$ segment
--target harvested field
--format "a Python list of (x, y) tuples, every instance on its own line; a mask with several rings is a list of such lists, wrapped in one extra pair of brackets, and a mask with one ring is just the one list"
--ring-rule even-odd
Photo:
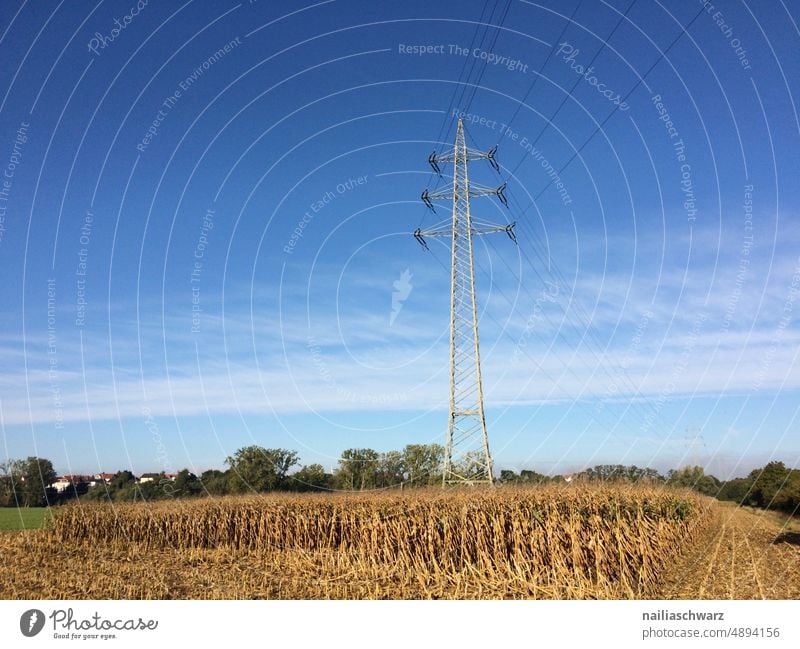
[(538, 488), (369, 494), (293, 495), (188, 500), (149, 504), (70, 506), (59, 509), (46, 529), (0, 538), (4, 558), (0, 591), (1, 597), (40, 598), (643, 598), (659, 596), (664, 568), (710, 534), (717, 503), (694, 493), (642, 487), (549, 487)]

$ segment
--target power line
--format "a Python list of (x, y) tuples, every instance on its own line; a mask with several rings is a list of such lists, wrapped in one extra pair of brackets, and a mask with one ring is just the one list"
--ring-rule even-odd
[[(582, 80), (583, 76), (578, 76), (575, 82), (554, 112), (545, 123), (531, 144), (531, 149), (537, 143), (571, 96)], [(622, 23), (625, 19), (627, 15), (635, 4), (637, 0), (632, 0), (624, 14), (622, 14), (612, 30), (595, 53), (588, 65), (586, 69), (591, 68), (593, 64)], [(527, 152), (520, 160), (511, 172), (512, 177), (519, 168), (523, 161), (528, 157)], [(517, 113), (521, 107), (522, 103), (517, 106)], [(512, 122), (508, 122), (509, 127)]]
[[(469, 100), (466, 104), (463, 109), (464, 112), (468, 113), (487, 67), (488, 67), (488, 55), (483, 61), (480, 73), (475, 83), (471, 87), (471, 92)], [(489, 53), (493, 53), (504, 23), (511, 5), (511, 0), (507, 0), (506, 6), (498, 24), (495, 28), (494, 36), (488, 51)]]
[[(619, 104), (616, 105), (602, 122), (597, 127), (594, 131), (574, 153), (566, 163), (560, 168), (556, 174), (557, 177), (563, 172), (580, 153), (583, 149), (603, 127), (618, 109), (620, 104), (624, 103), (656, 66), (687, 31), (700, 15), (706, 11), (704, 5), (689, 23), (681, 29), (680, 33), (676, 36), (667, 48), (660, 53), (658, 57), (646, 72), (645, 72), (628, 92)], [(533, 199), (528, 207), (523, 212), (527, 211), (552, 183), (552, 178)]]
[[(514, 339), (505, 327), (488, 311), (484, 311), (484, 316), (489, 318), (498, 328), (501, 334), (514, 344), (516, 348), (530, 360), (541, 374), (554, 386), (558, 385), (557, 380), (529, 352), (519, 345), (519, 341)], [(618, 421), (612, 424), (603, 421), (599, 414), (605, 410), (599, 411), (595, 409), (591, 409), (575, 399), (571, 406), (583, 411), (596, 423), (605, 430), (608, 436), (620, 442), (630, 442), (614, 434), (613, 429), (619, 427)], [(553, 355), (560, 360), (567, 372), (580, 384), (580, 379), (571, 368), (569, 363), (563, 361), (556, 350), (552, 350)], [(514, 305), (511, 300), (496, 284), (492, 286), (513, 309)], [(483, 266), (476, 260), (475, 265), (490, 282), (492, 278)], [(548, 344), (545, 339), (537, 330), (532, 331), (542, 344)], [(446, 272), (447, 269), (443, 262), (434, 254), (433, 256)], [(552, 321), (547, 317), (548, 323), (553, 326)], [(636, 432), (630, 429), (635, 437)], [(620, 418), (619, 422), (624, 421)]]
[[(511, 125), (518, 115), (522, 107), (525, 103), (541, 77), (544, 69), (554, 53), (555, 49), (553, 46), (550, 50), (533, 82), (529, 87), (522, 100), (517, 104), (517, 108), (509, 121), (505, 123), (507, 128)], [(579, 0), (565, 24), (560, 34), (554, 43), (561, 41), (569, 26), (574, 20), (575, 15), (582, 4), (584, 0)]]
[[(450, 117), (453, 107), (457, 105), (456, 98), (461, 90), (461, 97), (463, 97), (464, 88), (469, 80), (475, 63), (474, 59), (470, 62), (469, 57), (465, 57), (459, 76), (441, 126), (436, 139), (438, 151), (441, 146), (447, 146), (447, 142), (441, 138), (448, 136), (452, 123)], [(495, 0), (494, 6), (485, 23), (484, 22), (484, 15), (489, 5), (488, 1), (484, 3), (482, 12), (470, 43), (469, 51), (471, 51), (475, 45), (477, 37), (481, 27), (485, 27), (484, 34), (481, 39), (482, 43), (489, 28), (489, 24), (499, 2), (499, 0)], [(462, 77), (468, 66), (471, 67), (466, 77), (462, 81)], [(443, 133), (445, 126), (447, 126), (447, 131)]]
[[(475, 61), (473, 60), (469, 72), (465, 78), (461, 81), (470, 62), (466, 56), (459, 73), (457, 82), (453, 92), (438, 133), (434, 143), (435, 150), (440, 152), (447, 143), (442, 139), (449, 134), (452, 122), (451, 117), (451, 112), (456, 104), (455, 101), (461, 88), (463, 97), (463, 87), (469, 80)], [(484, 16), (489, 5), (488, 0), (484, 3), (482, 11), (475, 28), (470, 44), (470, 51), (472, 50), (477, 40), (481, 27), (485, 27), (484, 31), (484, 35), (481, 39), (482, 43), (489, 28), (488, 22), (484, 23)], [(438, 187), (441, 177), (431, 171), (426, 182), (427, 186), (434, 179), (434, 190)], [(427, 214), (427, 208), (423, 208), (423, 211), (417, 228), (421, 227)], [(495, 0), (494, 6), (491, 12), (487, 17), (487, 21), (490, 21), (497, 7), (499, 0)], [(445, 126), (447, 129), (445, 133)]]
[[(575, 304), (575, 312), (570, 312), (566, 307), (562, 307), (565, 319), (580, 338), (580, 343), (584, 344), (588, 352), (594, 356), (597, 367), (601, 367), (612, 381), (616, 383), (617, 379), (603, 362), (603, 358), (608, 351), (609, 343), (604, 346), (590, 324), (591, 318), (573, 293), (570, 297), (570, 303)], [(623, 384), (627, 383), (626, 387), (631, 391), (635, 398), (642, 400), (652, 409), (652, 413), (647, 413), (645, 407), (632, 400), (626, 410), (631, 409), (639, 415), (645, 421), (659, 419), (664, 428), (669, 430), (669, 425), (661, 418), (660, 413), (641, 393), (639, 389), (627, 373), (624, 368), (617, 368)], [(531, 228), (534, 244), (538, 243), (541, 250), (534, 245), (534, 251), (558, 286), (569, 284), (555, 261), (548, 257), (548, 261), (545, 261), (543, 246)], [(545, 281), (528, 255), (523, 245), (520, 245), (520, 252), (541, 283)], [(502, 256), (503, 262), (535, 304), (536, 300), (529, 290), (516, 275)], [(519, 209), (521, 209), (513, 193), (511, 198)], [(501, 181), (503, 178), (498, 169), (494, 169)], [(577, 318), (578, 325), (570, 318)], [(594, 342), (594, 348), (589, 344)]]
[[(654, 62), (643, 75), (640, 76), (638, 80), (625, 96), (621, 102), (612, 109), (612, 110), (589, 137), (573, 155), (558, 171), (555, 175), (559, 176), (568, 165), (572, 162), (588, 143), (602, 128), (616, 111), (620, 104), (624, 102), (639, 86), (671, 49), (703, 12), (705, 9), (701, 8), (698, 12), (686, 26), (682, 28), (666, 49), (662, 50)], [(546, 264), (543, 257), (536, 248), (535, 251), (550, 273), (555, 277), (556, 273), (561, 279), (557, 279), (557, 283), (567, 283), (555, 260), (549, 259)], [(531, 201), (527, 207), (518, 211), (518, 216), (522, 216), (526, 212), (535, 204), (535, 202), (553, 182), (552, 178)], [(634, 0), (617, 23), (609, 36), (606, 40), (606, 42), (610, 39), (632, 7), (636, 0)], [(569, 97), (576, 86), (573, 86), (569, 93), (562, 102), (559, 107), (553, 115), (552, 120), (566, 101)], [(625, 372), (626, 377), (630, 382), (636, 396), (640, 393)], [(521, 249), (528, 262), (532, 269), (536, 272), (533, 264), (523, 249)], [(544, 127), (534, 142), (535, 143), (550, 123), (549, 121)], [(595, 60), (600, 51), (605, 45), (605, 41), (602, 47), (595, 54), (591, 62)], [(577, 308), (583, 308), (581, 304), (577, 300), (573, 300)], [(592, 336), (595, 337), (593, 330), (586, 324), (587, 330), (589, 330)], [(512, 194), (512, 200), (520, 207), (513, 192)], [(515, 171), (521, 165), (521, 161), (510, 175), (513, 176)], [(660, 413), (654, 408), (655, 415), (660, 418)], [(580, 319), (581, 314), (576, 313)], [(524, 223), (524, 228), (528, 225)], [(536, 239), (534, 232), (534, 240)]]
[[(646, 72), (641, 76), (637, 82), (628, 92), (620, 104), (624, 102), (638, 87), (656, 66), (666, 55), (677, 42), (680, 38), (692, 25), (704, 10), (702, 7), (701, 9), (690, 22), (686, 25), (665, 50), (661, 52), (659, 56)], [(594, 136), (599, 132), (617, 110), (618, 104), (606, 117), (589, 137), (575, 152), (565, 164), (561, 168), (557, 173), (558, 174), (562, 173), (577, 156)], [(534, 143), (538, 141), (542, 134), (556, 116), (568, 99), (571, 97), (572, 93), (577, 86), (580, 80), (577, 80), (567, 95), (553, 114), (549, 121), (544, 126), (538, 135)], [(555, 277), (557, 275), (561, 277), (558, 283), (567, 284), (566, 280), (557, 265), (552, 259), (550, 262), (545, 264), (551, 274)], [(520, 216), (532, 207), (536, 201), (552, 183), (552, 178), (533, 199), (527, 207), (519, 212)], [(611, 38), (627, 15), (632, 7), (636, 0), (633, 0), (626, 11), (617, 23), (606, 41)], [(538, 75), (526, 94), (524, 100), (518, 106), (511, 120), (509, 120), (509, 124), (515, 119), (525, 100), (532, 90), (538, 77)], [(541, 276), (536, 269), (532, 261), (525, 251), (521, 248), (522, 253), (528, 263), (532, 269), (537, 275), (539, 279), (543, 281)], [(564, 314), (572, 327), (578, 334), (580, 331), (575, 325), (574, 321), (569, 320), (570, 317), (566, 308), (564, 310)], [(605, 42), (597, 52), (596, 52), (589, 65), (591, 65), (605, 46)], [(587, 324), (586, 331), (590, 336), (596, 338), (595, 332)], [(602, 362), (599, 362), (597, 367), (602, 367), (609, 375), (612, 379), (614, 378), (603, 364)], [(544, 259), (538, 249), (534, 245), (534, 251), (544, 263)], [(499, 26), (492, 42), (492, 48), (496, 44), (498, 33), (499, 35)], [(474, 68), (474, 61), (467, 76), (466, 82), (467, 80), (468, 82)], [(476, 92), (475, 87), (473, 87), (469, 104), (470, 106)], [(509, 4), (507, 5), (503, 13), (503, 19), (504, 21), (508, 11)], [(581, 342), (588, 341), (586, 337), (587, 333), (581, 334)], [(478, 83), (481, 80), (485, 71), (485, 65), (478, 78)], [(547, 58), (542, 66), (542, 70), (552, 55), (552, 50), (550, 54)], [(522, 159), (513, 170), (511, 176), (518, 169), (522, 161)], [(587, 343), (587, 349), (595, 355), (596, 351), (590, 348)], [(464, 88), (462, 89), (461, 98), (462, 99), (466, 96)], [(581, 319), (582, 315), (576, 311), (574, 315), (580, 319)], [(576, 305), (580, 306), (579, 302), (578, 302), (571, 297), (570, 301), (575, 302)], [(488, 32), (488, 26), (487, 29), (481, 42), (483, 42)], [(638, 395), (638, 389), (634, 386), (634, 394)], [(607, 351), (607, 347), (603, 350), (601, 350), (601, 354), (605, 354)], [(497, 290), (511, 303), (502, 291)], [(562, 32), (562, 36), (569, 24), (568, 22)], [(633, 400), (626, 409), (633, 407)], [(530, 293), (529, 289), (525, 288), (531, 298), (533, 297)], [(573, 11), (573, 17), (577, 11), (578, 6)], [(557, 331), (561, 337), (560, 326)], [(653, 408), (654, 412), (658, 415), (658, 410)], [(494, 16), (495, 10), (493, 10), (491, 16), (492, 18)], [(508, 332), (501, 328), (501, 330), (508, 335)], [(571, 368), (567, 367), (568, 371), (572, 372)], [(625, 374), (625, 376), (630, 382), (630, 378)], [(534, 242), (537, 240), (534, 234)], [(594, 341), (600, 348), (600, 344)], [(597, 371), (596, 367), (592, 375)], [(515, 197), (511, 197), (517, 202)], [(497, 2), (494, 7), (497, 8)], [(648, 405), (653, 406), (645, 401)], [(503, 261), (508, 266), (507, 262)], [(520, 285), (522, 285), (521, 280), (520, 281)]]

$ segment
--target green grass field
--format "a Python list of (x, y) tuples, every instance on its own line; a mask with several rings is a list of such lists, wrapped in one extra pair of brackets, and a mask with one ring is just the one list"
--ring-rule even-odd
[(46, 508), (28, 508), (0, 507), (0, 531), (32, 529), (42, 528), (49, 515), (49, 510)]

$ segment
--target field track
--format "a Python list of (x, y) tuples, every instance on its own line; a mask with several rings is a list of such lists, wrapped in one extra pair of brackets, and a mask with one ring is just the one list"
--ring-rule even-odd
[(800, 599), (800, 533), (782, 529), (770, 516), (731, 506), (720, 506), (715, 514), (716, 520), (707, 538), (698, 543), (697, 548), (684, 555), (663, 577), (663, 587), (659, 597), (666, 599)]

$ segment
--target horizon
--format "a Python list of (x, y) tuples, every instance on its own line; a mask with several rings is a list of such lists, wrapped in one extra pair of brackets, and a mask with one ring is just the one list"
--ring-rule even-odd
[[(738, 461), (726, 465), (720, 462), (720, 458), (715, 458), (720, 468), (717, 472), (708, 469), (702, 457), (690, 459), (680, 466), (668, 466), (664, 463), (660, 466), (643, 466), (638, 468), (655, 470), (664, 477), (671, 470), (678, 470), (700, 466), (703, 470), (705, 475), (711, 475), (723, 481), (744, 478), (754, 470), (761, 469), (770, 461), (787, 463), (780, 458), (772, 458), (760, 465), (747, 466)], [(136, 477), (151, 475), (175, 475), (184, 469), (199, 478), (205, 471), (225, 471), (230, 469), (224, 462), (213, 466), (202, 467), (192, 470), (187, 467), (181, 467), (174, 471), (154, 470), (143, 470), (139, 473), (119, 466), (112, 471), (57, 471), (58, 467), (54, 466), (58, 477), (77, 476), (85, 477), (103, 474), (115, 475), (120, 472), (129, 471)], [(575, 475), (592, 468), (599, 466), (613, 466), (618, 464), (613, 462), (604, 462), (596, 464), (579, 467), (568, 468), (563, 471), (555, 472), (524, 465), (495, 466), (495, 478), (498, 479), (501, 471), (506, 470), (511, 470), (518, 474), (524, 470), (530, 470), (548, 477)], [(319, 463), (306, 463), (300, 458), (297, 464), (290, 469), (289, 476), (306, 466)], [(327, 474), (333, 474), (338, 469), (336, 465), (323, 466)], [(637, 466), (635, 465), (620, 465), (624, 466)], [(40, 459), (50, 459), (45, 457)]]
[(517, 245), (504, 236), (475, 238), (475, 266), (487, 426), (495, 470), (528, 468), (551, 476), (607, 463), (666, 469), (698, 464), (720, 479), (742, 476), (774, 459), (800, 468), (800, 324), (797, 317), (800, 288), (797, 81), (800, 69), (791, 10), (732, 4), (720, 7), (723, 23), (693, 2), (677, 7), (639, 4), (513, 3), (503, 17), (474, 0), (455, 9), (416, 0), (402, 5), (356, 6), (329, 0), (281, 8), (258, 2), (223, 7), (145, 5), (128, 15), (131, 3), (59, 6), (52, 16), (26, 4), (2, 19), (0, 128), (0, 272), (5, 280), (0, 319), (0, 458), (46, 457), (65, 474), (95, 474), (117, 465), (136, 474), (187, 469), (198, 475), (245, 445), (292, 449), (328, 471), (344, 448), (398, 449), (410, 443), (444, 443), (448, 409), (449, 249), (437, 238), (424, 251), (411, 234), (449, 217), (447, 201), (428, 211), (419, 194), (437, 183), (427, 161), (430, 153), (452, 147), (457, 116), (464, 117), (468, 146), (484, 151), (498, 145), (499, 179), (489, 164), (472, 163), (469, 181), (492, 187), (508, 180), (509, 208), (490, 197), (473, 199), (472, 212), (484, 220), (516, 226)]

